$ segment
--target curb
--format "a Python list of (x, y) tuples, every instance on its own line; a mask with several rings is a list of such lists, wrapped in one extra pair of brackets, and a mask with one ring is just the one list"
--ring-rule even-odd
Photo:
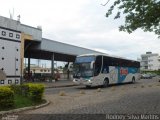
[(78, 86), (74, 84), (70, 84), (72, 85), (64, 85), (56, 86), (52, 86), (44, 87), (48, 89), (49, 88), (58, 88), (63, 87), (67, 87)]
[(35, 106), (27, 107), (20, 108), (7, 111), (1, 111), (0, 114), (1, 115), (7, 114), (16, 113), (28, 110), (38, 109), (39, 108), (44, 107), (50, 104), (50, 103), (51, 102), (46, 100), (46, 103)]

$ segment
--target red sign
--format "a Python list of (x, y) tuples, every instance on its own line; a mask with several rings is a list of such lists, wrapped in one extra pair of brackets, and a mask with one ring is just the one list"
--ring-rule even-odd
[(128, 69), (122, 68), (120, 68), (120, 75), (127, 75), (128, 73)]

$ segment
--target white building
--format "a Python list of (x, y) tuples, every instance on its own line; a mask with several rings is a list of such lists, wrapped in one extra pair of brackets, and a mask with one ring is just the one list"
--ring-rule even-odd
[(4, 24), (3, 27), (0, 21), (0, 68), (4, 73), (6, 77), (6, 79), (0, 79), (0, 87), (1, 85), (14, 84), (20, 84), (20, 65), (21, 61), (20, 56), (20, 52), (21, 36), (21, 32), (17, 30), (11, 28), (7, 28)]
[(159, 70), (160, 68), (160, 58), (159, 54), (150, 52), (146, 52), (146, 54), (142, 54), (141, 57), (141, 69), (144, 70)]
[[(51, 68), (45, 68), (36, 66), (32, 66), (30, 69), (31, 72), (37, 74), (51, 74)], [(27, 72), (27, 71), (26, 70), (26, 72)]]
[(1, 16), (0, 17), (0, 86), (4, 85), (13, 84), (20, 84), (20, 78), (23, 78), (24, 68), (24, 63), (23, 65), (24, 58), (28, 58), (28, 73), (31, 71), (30, 68), (31, 59), (40, 59), (47, 60), (51, 61), (51, 68), (50, 70), (38, 71), (40, 72), (51, 73), (52, 77), (54, 74), (54, 61), (61, 61), (69, 63), (70, 62), (74, 62), (77, 55), (93, 53), (97, 53), (104, 54), (102, 53), (97, 51), (68, 44), (48, 39), (42, 37), (42, 31), (41, 27), (38, 26), (37, 28), (31, 26), (25, 25), (20, 22), (20, 19), (16, 20), (15, 20)]

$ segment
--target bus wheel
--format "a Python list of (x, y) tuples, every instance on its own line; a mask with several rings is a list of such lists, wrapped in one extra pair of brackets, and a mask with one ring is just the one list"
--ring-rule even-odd
[(103, 87), (105, 88), (109, 86), (109, 81), (107, 77), (103, 82)]
[(135, 77), (132, 78), (132, 83), (135, 83)]

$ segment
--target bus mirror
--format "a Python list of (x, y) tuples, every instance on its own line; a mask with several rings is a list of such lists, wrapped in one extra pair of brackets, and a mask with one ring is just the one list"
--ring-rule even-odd
[(73, 67), (73, 63), (69, 63), (68, 66), (68, 70), (71, 71), (72, 71)]
[(94, 63), (96, 62), (92, 61), (91, 64), (90, 68), (93, 69), (94, 67)]

